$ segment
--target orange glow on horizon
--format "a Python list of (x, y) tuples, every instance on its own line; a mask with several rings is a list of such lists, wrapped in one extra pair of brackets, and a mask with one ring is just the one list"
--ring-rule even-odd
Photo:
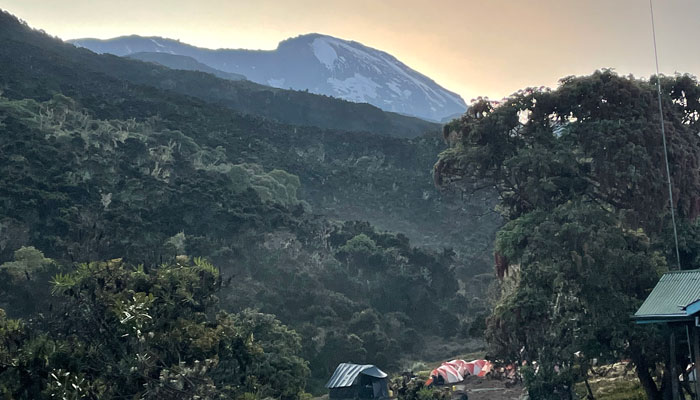
[[(168, 0), (123, 0), (119, 2), (99, 0), (6, 0), (1, 7), (27, 21), (32, 26), (64, 39), (87, 37), (107, 38), (132, 34), (167, 37), (201, 47), (224, 48), (274, 49), (279, 41), (301, 34), (316, 32), (356, 41), (390, 53), (412, 68), (428, 76), (446, 88), (459, 94), (468, 102), (479, 95), (499, 99), (524, 87), (541, 85), (554, 87), (563, 76), (588, 74), (599, 68), (612, 67), (621, 74), (650, 75), (654, 67), (648, 4), (637, 0), (606, 1), (544, 0), (537, 2), (450, 0), (435, 2), (411, 0), (359, 1), (277, 0), (240, 1), (202, 0), (195, 2)], [(688, 51), (687, 45), (700, 35), (697, 17), (700, 13), (700, 2), (689, 0), (666, 2), (655, 0), (655, 7), (661, 71), (668, 74), (676, 72), (700, 74), (700, 51)]]

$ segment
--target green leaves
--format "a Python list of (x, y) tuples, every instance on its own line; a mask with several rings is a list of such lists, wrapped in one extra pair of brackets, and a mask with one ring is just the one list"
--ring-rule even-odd
[[(101, 263), (83, 264), (71, 273), (57, 275), (54, 279), (54, 293), (66, 300), (60, 313), (46, 315), (52, 330), (46, 334), (55, 339), (54, 346), (37, 348), (45, 339), (33, 336), (25, 326), (0, 314), (0, 393), (33, 398), (94, 398), (135, 397), (147, 399), (234, 398), (251, 392), (256, 398), (271, 397), (296, 400), (303, 393), (309, 372), (307, 364), (299, 356), (301, 341), (297, 334), (280, 323), (275, 317), (248, 310), (236, 316), (219, 310), (215, 294), (220, 286), (218, 270), (205, 260), (196, 257), (193, 263), (166, 264), (146, 270), (142, 266), (134, 268), (117, 260)], [(34, 377), (30, 385), (24, 380), (13, 381), (19, 374), (29, 374)], [(36, 356), (44, 358), (41, 369), (36, 366)]]
[[(586, 77), (565, 77), (557, 90), (523, 90), (496, 107), (482, 101), (460, 120), (447, 127), (457, 139), (450, 150), (442, 153), (434, 169), (438, 185), (474, 179), (494, 184), (500, 196), (499, 208), (509, 222), (497, 233), (495, 245), (499, 274), (505, 277), (500, 284), (499, 299), (488, 322), (488, 338), (495, 354), (509, 361), (524, 360), (540, 362), (539, 372), (524, 371), (531, 395), (538, 398), (571, 391), (571, 382), (585, 373), (593, 358), (612, 361), (632, 355), (630, 347), (641, 348), (649, 338), (628, 319), (667, 266), (664, 256), (668, 247), (668, 198), (654, 87), (646, 81), (620, 77), (607, 69)], [(685, 261), (697, 259), (695, 217), (700, 214), (696, 205), (700, 197), (700, 140), (697, 135), (700, 84), (693, 77), (661, 77), (675, 205), (681, 217), (681, 241)]]
[[(497, 354), (508, 360), (534, 360), (540, 363), (542, 373), (529, 375), (528, 384), (536, 393), (540, 384), (545, 392), (553, 390), (551, 385), (571, 388), (571, 381), (586, 373), (586, 367), (594, 357), (601, 362), (614, 361), (626, 355), (631, 341), (638, 341), (641, 334), (629, 318), (644, 299), (647, 288), (653, 286), (665, 265), (663, 257), (649, 246), (649, 240), (643, 232), (624, 229), (612, 214), (591, 203), (571, 202), (560, 206), (548, 213), (529, 213), (509, 222), (499, 234), (496, 249), (509, 257), (514, 272), (503, 282), (501, 296), (490, 319), (487, 336)], [(551, 372), (556, 364), (563, 375)], [(517, 331), (509, 331), (518, 326)]]
[[(435, 169), (437, 183), (467, 178), (493, 181), (501, 197), (501, 206), (506, 216), (512, 218), (537, 209), (548, 209), (571, 200), (587, 198), (631, 217), (624, 222), (657, 234), (666, 215), (665, 172), (654, 99), (655, 90), (648, 82), (619, 77), (607, 69), (586, 77), (564, 79), (556, 91), (523, 91), (515, 94), (496, 108), (477, 103), (475, 109), (488, 108), (488, 113), (473, 111), (447, 128), (458, 133), (459, 140), (452, 150), (442, 153)], [(697, 164), (700, 157), (700, 148), (694, 125), (697, 118), (693, 116), (700, 103), (694, 94), (699, 86), (696, 80), (687, 75), (665, 79), (667, 90), (665, 94), (667, 127), (670, 146), (671, 171), (679, 214), (689, 216), (695, 215), (693, 199), (700, 198), (700, 176), (696, 168), (683, 167)], [(682, 96), (690, 92), (688, 100)]]

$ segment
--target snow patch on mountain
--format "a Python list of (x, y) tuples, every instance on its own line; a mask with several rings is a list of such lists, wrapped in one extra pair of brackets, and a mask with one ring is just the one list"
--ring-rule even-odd
[(278, 88), (284, 88), (285, 80), (284, 78), (277, 79), (273, 78), (269, 79), (268, 78), (267, 84), (270, 86)]
[(152, 43), (153, 43), (157, 46), (161, 48), (162, 48), (166, 47), (154, 39), (152, 38), (150, 39)]
[(399, 86), (399, 84), (395, 81), (391, 81), (386, 84), (388, 88), (394, 92), (396, 94), (391, 96), (393, 97), (395, 97), (399, 96), (403, 97), (403, 93)]
[(334, 69), (334, 63), (339, 58), (337, 54), (333, 48), (327, 41), (322, 38), (318, 38), (313, 41), (311, 45), (313, 49), (314, 54), (319, 61), (326, 66), (327, 69), (332, 70)]
[[(337, 96), (353, 101), (372, 103), (390, 111), (394, 111), (412, 114), (416, 113), (406, 104), (417, 100), (414, 94), (419, 93), (425, 99), (423, 107), (427, 114), (440, 114), (442, 109), (448, 108), (462, 111), (466, 108), (461, 97), (442, 88), (426, 77), (418, 73), (387, 53), (356, 43), (327, 36), (319, 35), (310, 42), (315, 56), (333, 74), (327, 80)], [(338, 62), (342, 58), (344, 67), (339, 69)], [(341, 76), (345, 69), (352, 76)], [(420, 115), (434, 120), (436, 116)], [(381, 99), (381, 104), (373, 100)]]
[(381, 85), (375, 82), (370, 78), (364, 76), (356, 72), (354, 76), (344, 79), (328, 78), (327, 81), (340, 96), (345, 99), (356, 102), (366, 102), (368, 98), (375, 99), (378, 97), (377, 89), (382, 87)]

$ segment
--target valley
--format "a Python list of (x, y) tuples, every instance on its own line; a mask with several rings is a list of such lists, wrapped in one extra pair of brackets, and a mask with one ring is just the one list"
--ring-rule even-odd
[[(320, 393), (328, 373), (343, 359), (382, 363), (388, 370), (398, 370), (413, 359), (447, 357), (451, 351), (473, 350), (481, 340), (470, 327), (489, 310), (484, 294), (490, 282), (490, 237), (501, 221), (493, 211), (494, 198), (487, 195), (465, 201), (456, 193), (437, 191), (433, 185), (432, 168), (436, 155), (446, 147), (437, 124), (385, 112), (371, 106), (305, 93), (264, 87), (249, 82), (223, 79), (198, 71), (173, 70), (150, 63), (91, 52), (58, 41), (3, 13), (0, 17), (3, 45), (0, 49), (2, 133), (0, 173), (0, 272), (5, 275), (0, 291), (8, 318), (27, 318), (50, 309), (72, 307), (70, 302), (46, 297), (48, 281), (83, 263), (119, 260), (119, 268), (141, 265), (149, 269), (164, 264), (185, 265), (204, 258), (214, 265), (221, 278), (217, 306), (229, 313), (259, 312), (274, 317), (297, 332), (303, 340), (295, 352), (309, 364), (307, 391)], [(453, 341), (446, 351), (427, 345), (435, 341)]]

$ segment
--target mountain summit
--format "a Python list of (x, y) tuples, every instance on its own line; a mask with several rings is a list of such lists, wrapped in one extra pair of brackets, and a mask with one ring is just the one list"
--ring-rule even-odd
[(273, 51), (221, 49), (214, 50), (195, 47), (175, 40), (155, 37), (125, 36), (107, 40), (89, 39), (79, 39), (71, 41), (75, 45), (87, 48), (95, 52), (126, 56), (142, 52), (166, 53), (191, 57), (199, 62), (217, 70), (244, 75), (251, 81), (279, 88), (288, 88), (336, 97), (355, 102), (365, 102), (385, 110), (414, 116), (435, 121), (464, 112), (467, 106), (460, 96), (443, 88), (431, 79), (415, 71), (388, 53), (365, 46), (360, 43), (319, 34), (307, 34), (283, 41)]

